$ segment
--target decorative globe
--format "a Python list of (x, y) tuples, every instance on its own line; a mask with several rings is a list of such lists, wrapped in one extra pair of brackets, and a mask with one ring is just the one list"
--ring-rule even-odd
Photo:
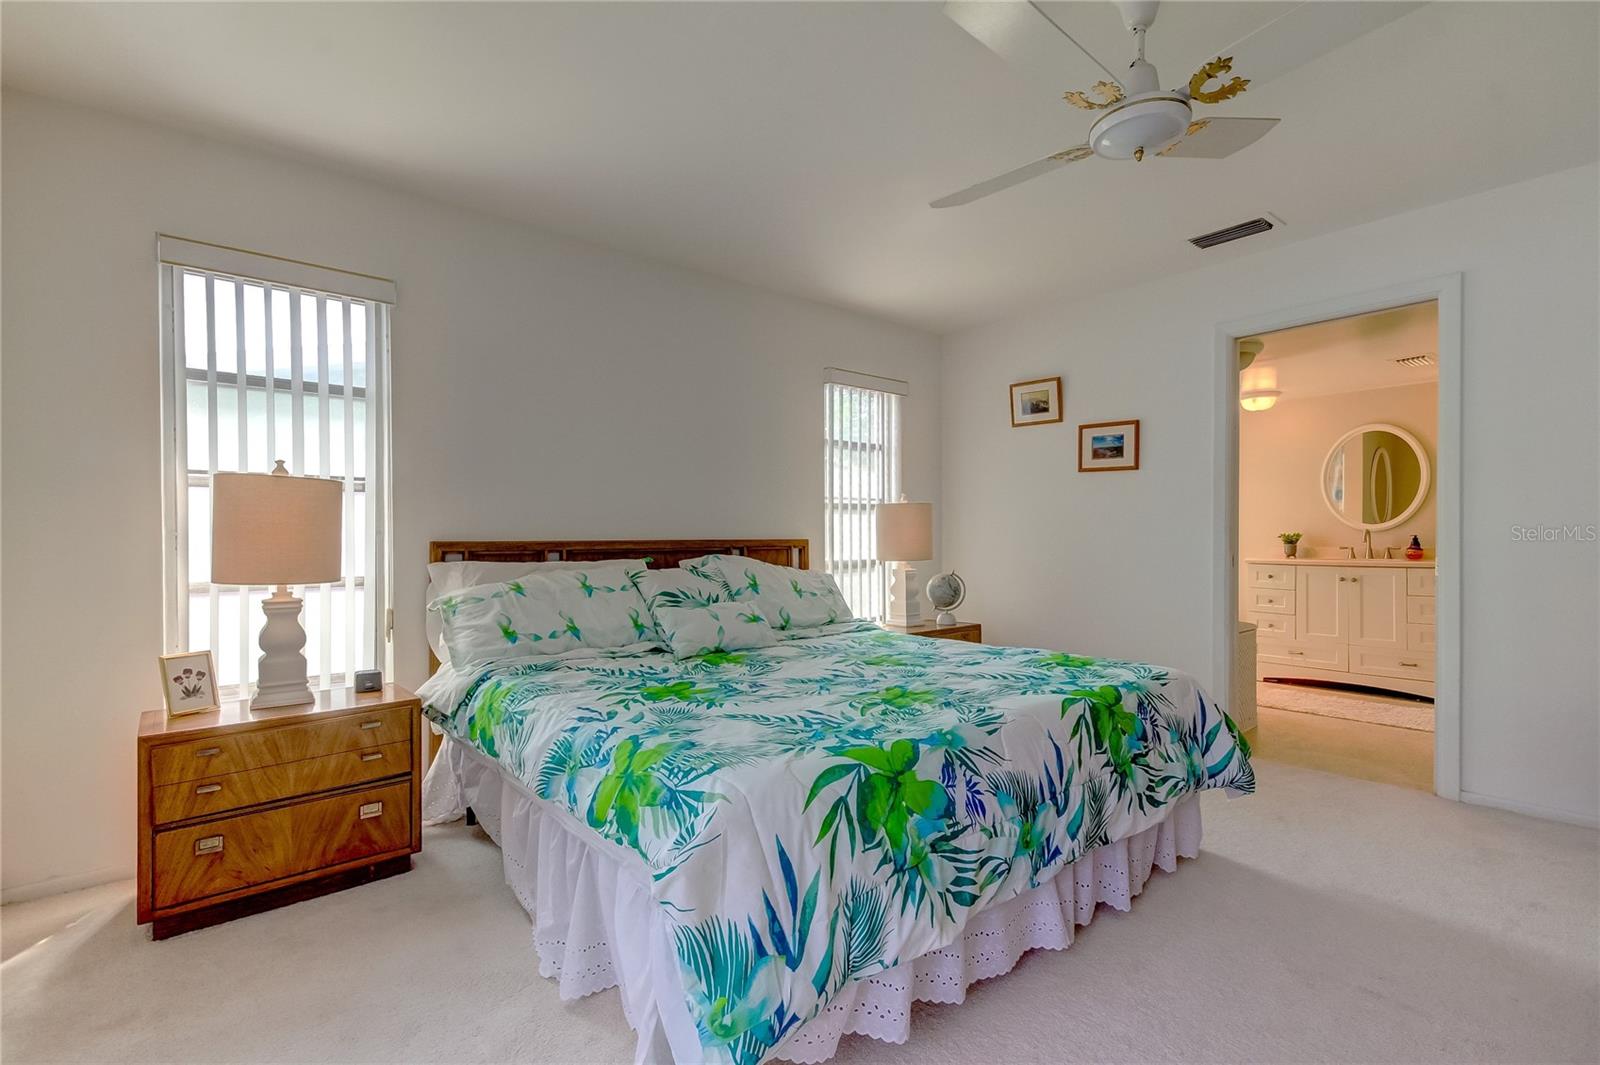
[(926, 590), (929, 601), (939, 612), (935, 622), (942, 625), (954, 624), (956, 620), (952, 611), (964, 601), (966, 591), (964, 581), (954, 571), (935, 575), (929, 580)]

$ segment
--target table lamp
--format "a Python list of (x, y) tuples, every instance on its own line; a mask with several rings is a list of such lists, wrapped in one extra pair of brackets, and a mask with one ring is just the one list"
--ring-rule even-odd
[(330, 479), (290, 476), (280, 459), (271, 474), (215, 473), (212, 485), (212, 583), (228, 585), (275, 587), (275, 592), (262, 603), (266, 621), (259, 638), (258, 681), (251, 709), (303, 704), (315, 701), (307, 681), (307, 665), (303, 653), (306, 637), (300, 622), (302, 600), (290, 594), (288, 586), (334, 582), (341, 579), (342, 482)]
[(931, 503), (908, 502), (903, 499), (899, 502), (878, 504), (877, 510), (876, 558), (881, 561), (894, 563), (887, 620), (898, 627), (919, 624), (923, 619), (915, 570), (906, 563), (933, 558), (933, 528)]

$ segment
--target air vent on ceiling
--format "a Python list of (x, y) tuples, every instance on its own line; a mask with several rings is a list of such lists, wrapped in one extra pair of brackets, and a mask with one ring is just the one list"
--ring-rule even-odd
[(1408, 367), (1422, 367), (1434, 365), (1436, 361), (1433, 353), (1429, 352), (1400, 357), (1391, 360), (1397, 365)]
[(1265, 218), (1258, 218), (1195, 237), (1189, 238), (1189, 242), (1200, 249), (1207, 249), (1233, 241), (1269, 231), (1274, 228), (1273, 223)]

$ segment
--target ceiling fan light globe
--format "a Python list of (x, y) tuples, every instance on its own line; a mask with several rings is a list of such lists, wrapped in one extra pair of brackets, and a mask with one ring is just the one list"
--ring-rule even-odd
[(1144, 156), (1155, 155), (1181, 140), (1187, 131), (1191, 116), (1189, 103), (1168, 93), (1143, 99), (1133, 99), (1106, 113), (1091, 128), (1089, 142), (1095, 154), (1106, 159), (1125, 160), (1134, 158), (1141, 150)]
[(1258, 412), (1267, 410), (1273, 407), (1282, 394), (1281, 390), (1271, 389), (1258, 389), (1241, 392), (1240, 399), (1241, 408), (1248, 412)]

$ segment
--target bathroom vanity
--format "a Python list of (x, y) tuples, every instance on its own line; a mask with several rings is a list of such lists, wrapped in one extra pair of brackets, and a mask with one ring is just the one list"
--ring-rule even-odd
[(1363, 685), (1432, 697), (1434, 693), (1435, 609), (1435, 570), (1433, 561), (1325, 559), (1247, 559), (1246, 601), (1241, 606), (1257, 628), (1257, 678), (1306, 679)]

